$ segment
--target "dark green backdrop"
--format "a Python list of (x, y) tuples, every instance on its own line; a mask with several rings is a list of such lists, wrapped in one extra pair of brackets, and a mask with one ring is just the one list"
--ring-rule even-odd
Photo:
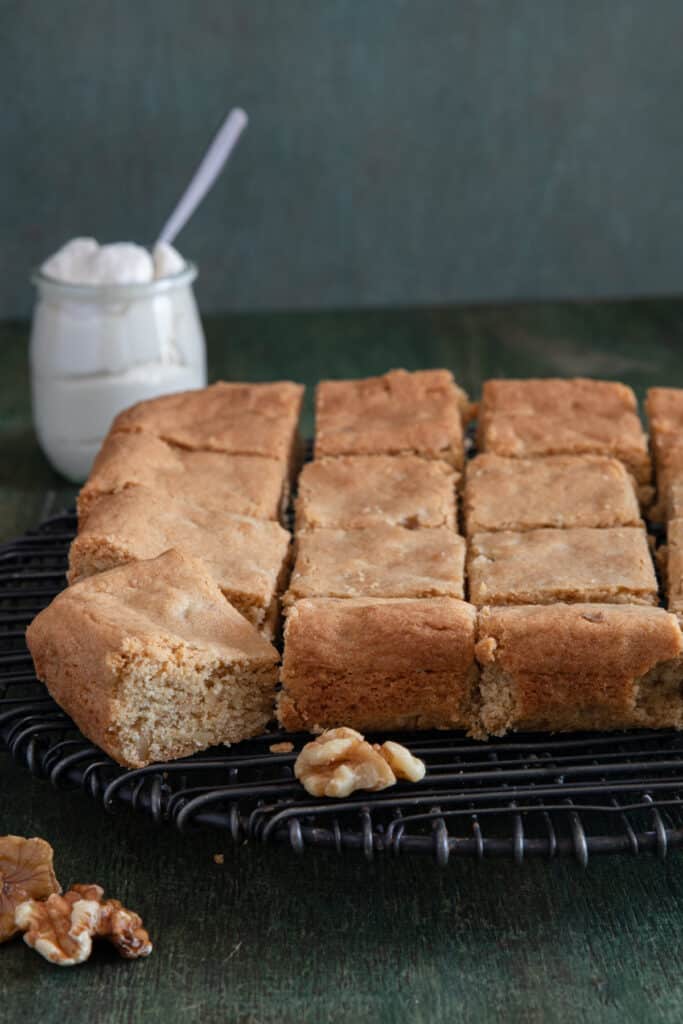
[(674, 293), (680, 288), (683, 228), (683, 134), (681, 130), (683, 6), (676, 0), (294, 0), (0, 0), (0, 95), (3, 99), (0, 178), (0, 318), (28, 313), (27, 268), (73, 233), (93, 233), (104, 239), (151, 240), (227, 107), (239, 102), (252, 116), (251, 128), (226, 177), (181, 242), (202, 267), (200, 297), (205, 310), (441, 303), (503, 298)]

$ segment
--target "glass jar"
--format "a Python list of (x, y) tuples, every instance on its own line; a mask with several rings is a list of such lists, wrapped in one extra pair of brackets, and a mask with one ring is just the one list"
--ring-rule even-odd
[(172, 392), (206, 386), (205, 340), (191, 284), (197, 276), (197, 267), (189, 262), (180, 273), (146, 283), (124, 284), (77, 285), (52, 279), (37, 271), (31, 278), (37, 289), (30, 344), (33, 421), (41, 448), (54, 467), (71, 481), (83, 482), (115, 415), (135, 402)]

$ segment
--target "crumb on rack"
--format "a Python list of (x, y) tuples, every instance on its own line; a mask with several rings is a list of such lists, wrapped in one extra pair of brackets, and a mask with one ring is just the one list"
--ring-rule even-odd
[(269, 748), (270, 752), (275, 753), (289, 753), (293, 751), (294, 747), (293, 743), (286, 741), (288, 742), (280, 742), (271, 744)]

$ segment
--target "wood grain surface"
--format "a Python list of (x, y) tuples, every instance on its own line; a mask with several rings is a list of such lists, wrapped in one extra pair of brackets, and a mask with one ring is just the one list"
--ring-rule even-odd
[[(683, 982), (677, 959), (683, 940), (683, 856), (675, 853), (662, 863), (649, 856), (594, 858), (584, 873), (574, 862), (478, 863), (454, 857), (444, 871), (427, 860), (398, 858), (369, 864), (360, 856), (307, 851), (301, 859), (285, 848), (232, 844), (220, 833), (177, 834), (124, 811), (111, 816), (81, 793), (54, 791), (0, 754), (0, 831), (43, 836), (55, 846), (58, 875), (63, 883), (95, 881), (142, 913), (157, 947), (149, 960), (127, 964), (105, 949), (75, 970), (52, 968), (17, 940), (0, 949), (0, 1020), (109, 1024), (191, 1022), (258, 1024), (301, 1022), (460, 1022), (679, 1022), (683, 1014)], [(547, 306), (455, 311), (429, 310), (386, 313), (231, 317), (208, 322), (211, 376), (256, 379), (290, 376), (310, 383), (322, 376), (379, 372), (391, 366), (449, 366), (475, 395), (484, 375), (585, 374), (625, 379), (641, 392), (647, 383), (683, 384), (683, 302), (588, 306)], [(31, 433), (24, 325), (0, 329), (0, 538), (24, 529), (74, 494), (45, 464)]]

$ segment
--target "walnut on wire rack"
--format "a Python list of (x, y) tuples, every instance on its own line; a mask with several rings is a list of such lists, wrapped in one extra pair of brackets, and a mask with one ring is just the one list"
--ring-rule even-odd
[(368, 743), (360, 732), (345, 726), (327, 730), (303, 747), (294, 765), (295, 776), (311, 795), (341, 798), (347, 797), (356, 790), (379, 791), (395, 784), (398, 778), (416, 782), (423, 778), (426, 770), (423, 762), (413, 756), (407, 748), (390, 740), (381, 745)]
[(94, 938), (104, 938), (111, 942), (123, 958), (130, 959), (148, 956), (152, 950), (152, 944), (138, 914), (125, 908), (117, 899), (103, 900), (104, 890), (98, 885), (75, 885), (63, 895), (53, 894), (46, 901), (28, 900), (18, 905), (15, 911), (15, 922), (24, 933), (24, 941), (49, 961), (60, 966), (72, 966), (83, 962), (90, 957)]

